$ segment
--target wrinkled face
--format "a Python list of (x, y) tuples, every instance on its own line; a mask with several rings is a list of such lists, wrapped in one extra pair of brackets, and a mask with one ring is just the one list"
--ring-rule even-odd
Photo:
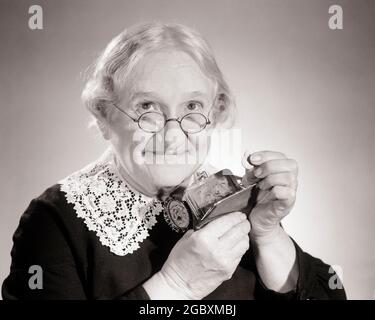
[[(181, 128), (178, 122), (174, 120), (167, 121), (164, 129), (156, 133), (146, 132), (139, 128), (138, 124), (121, 112), (115, 109), (111, 116), (111, 141), (121, 166), (122, 173), (136, 184), (140, 190), (148, 194), (156, 194), (160, 188), (168, 188), (179, 185), (182, 181), (186, 182), (204, 160), (207, 154), (209, 146), (208, 140), (213, 125), (209, 124), (204, 130), (193, 134), (186, 134)], [(192, 112), (202, 113), (208, 118), (215, 96), (215, 83), (205, 75), (193, 59), (188, 54), (174, 49), (173, 51), (162, 51), (151, 53), (142, 59), (133, 70), (128, 84), (121, 94), (121, 102), (117, 105), (135, 120), (146, 112), (154, 111), (165, 115), (167, 119), (180, 119), (185, 115)]]

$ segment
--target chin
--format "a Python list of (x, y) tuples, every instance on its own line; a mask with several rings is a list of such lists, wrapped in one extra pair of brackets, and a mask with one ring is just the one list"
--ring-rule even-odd
[(190, 177), (194, 173), (194, 169), (196, 165), (188, 165), (184, 164), (184, 165), (173, 164), (173, 165), (164, 164), (162, 165), (155, 165), (149, 166), (149, 171), (155, 184), (159, 187), (163, 188), (176, 186), (182, 182), (186, 178)]

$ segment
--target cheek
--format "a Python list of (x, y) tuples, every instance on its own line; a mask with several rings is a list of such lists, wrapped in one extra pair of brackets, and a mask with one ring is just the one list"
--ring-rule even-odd
[(134, 134), (134, 130), (132, 130), (129, 128), (122, 126), (113, 125), (112, 128), (111, 137), (111, 141), (113, 145), (117, 146), (117, 148), (122, 149), (129, 148), (132, 144)]
[(188, 140), (189, 140), (190, 147), (194, 152), (196, 154), (200, 157), (205, 157), (207, 154), (209, 150), (211, 142), (210, 136), (203, 132), (204, 133), (195, 134), (190, 136)]
[(150, 137), (138, 128), (131, 128), (128, 124), (128, 126), (115, 127), (112, 131), (111, 143), (115, 148), (121, 156), (128, 164), (132, 163), (141, 164), (144, 150), (146, 145), (150, 138)]
[(127, 142), (127, 146), (125, 147), (135, 155), (137, 156), (144, 155), (146, 149), (151, 149), (153, 148), (148, 148), (156, 144), (153, 143), (153, 135), (149, 133), (147, 133), (141, 130), (136, 130), (132, 132), (130, 139), (127, 139), (126, 144)]

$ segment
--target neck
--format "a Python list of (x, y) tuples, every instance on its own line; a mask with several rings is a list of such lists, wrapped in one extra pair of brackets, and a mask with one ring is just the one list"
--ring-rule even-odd
[(148, 189), (147, 187), (146, 187), (135, 179), (133, 179), (131, 175), (126, 172), (123, 167), (119, 162), (115, 155), (114, 159), (115, 165), (120, 176), (125, 182), (128, 185), (133, 189), (149, 197), (153, 197), (158, 194), (158, 189), (150, 184)]

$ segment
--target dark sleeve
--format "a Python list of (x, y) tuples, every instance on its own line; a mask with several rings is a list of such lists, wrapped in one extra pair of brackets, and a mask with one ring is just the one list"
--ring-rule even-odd
[(140, 285), (130, 291), (121, 295), (114, 300), (151, 300), (149, 296), (146, 291), (142, 285)]
[(2, 288), (3, 300), (34, 299), (83, 299), (87, 298), (84, 282), (83, 275), (78, 272), (74, 258), (70, 249), (62, 221), (58, 217), (57, 208), (47, 201), (38, 199), (33, 199), (21, 218), (20, 222), (13, 236), (13, 247), (11, 253), (12, 260), (11, 264), (10, 273), (3, 283)]
[(285, 293), (279, 293), (267, 288), (262, 281), (256, 269), (254, 255), (252, 255), (251, 264), (254, 269), (256, 276), (256, 282), (254, 295), (255, 299), (278, 300), (312, 300), (317, 299), (322, 300), (326, 300), (330, 299), (335, 300), (346, 300), (346, 293), (338, 276), (331, 267), (319, 259), (312, 256), (302, 250), (292, 238), (295, 247), (299, 270), (299, 278), (297, 282), (296, 290)]
[[(55, 205), (53, 201), (48, 201), (48, 197), (33, 199), (22, 216), (19, 224), (13, 236), (13, 247), (11, 253), (12, 260), (9, 274), (2, 284), (2, 296), (4, 300), (20, 300), (31, 299), (35, 300), (64, 299), (84, 300), (92, 298), (90, 283), (87, 278), (87, 266), (83, 263), (84, 259), (74, 248), (75, 246), (72, 242), (86, 241), (83, 235), (70, 236), (66, 218), (61, 219), (61, 215), (67, 213), (60, 207)], [(109, 299), (148, 299), (147, 294), (141, 285), (125, 293), (118, 297), (109, 297)]]

